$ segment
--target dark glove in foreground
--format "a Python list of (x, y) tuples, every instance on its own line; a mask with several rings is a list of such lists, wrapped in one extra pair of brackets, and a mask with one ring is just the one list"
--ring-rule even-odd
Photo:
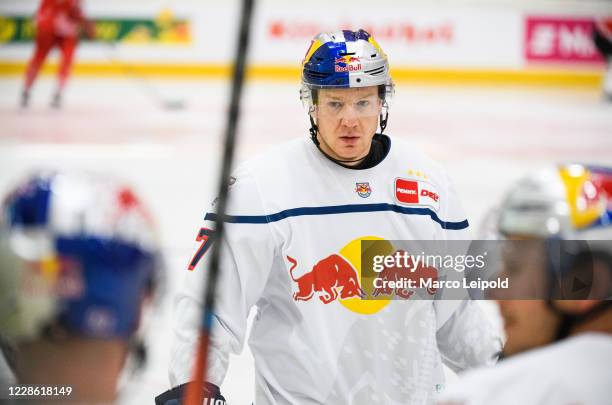
[[(173, 388), (161, 394), (155, 398), (155, 405), (183, 405), (183, 400), (189, 386), (197, 383), (189, 382)], [(211, 383), (205, 382), (207, 383), (202, 384), (203, 396), (203, 401), (202, 405), (226, 405), (226, 399), (221, 395), (219, 387)]]

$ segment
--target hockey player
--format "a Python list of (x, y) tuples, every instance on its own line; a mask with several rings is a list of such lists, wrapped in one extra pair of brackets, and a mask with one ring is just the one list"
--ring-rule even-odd
[[(365, 30), (321, 33), (314, 38), (304, 58), (301, 97), (308, 110), (311, 126), (309, 139), (296, 139), (243, 164), (235, 171), (230, 190), (227, 233), (222, 243), (220, 280), (207, 364), (206, 400), (225, 401), (220, 391), (231, 353), (241, 352), (244, 343), (247, 317), (252, 306), (257, 309), (249, 343), (254, 357), (256, 373), (255, 404), (430, 404), (444, 383), (443, 362), (456, 371), (494, 362), (501, 343), (476, 304), (465, 301), (368, 300), (359, 280), (361, 240), (443, 240), (467, 238), (468, 223), (444, 171), (410, 144), (384, 135), (393, 87), (386, 54)], [(174, 336), (170, 369), (171, 390), (157, 398), (157, 404), (176, 404), (192, 376), (195, 357), (194, 349), (199, 335), (202, 289), (209, 258), (207, 251), (214, 239), (214, 213), (207, 213), (197, 236), (197, 247), (186, 272), (184, 286), (176, 298)]]
[(87, 21), (81, 9), (80, 0), (42, 0), (35, 17), (36, 23), (36, 32), (34, 54), (28, 65), (26, 72), (24, 88), (21, 95), (21, 107), (27, 107), (30, 99), (30, 91), (42, 65), (51, 49), (57, 46), (61, 53), (61, 59), (58, 71), (58, 84), (51, 103), (52, 107), (60, 108), (63, 91), (69, 76), (74, 54), (82, 28), (90, 39), (94, 37), (94, 26)]
[(162, 269), (159, 252), (151, 219), (131, 189), (111, 179), (90, 175), (64, 172), (36, 175), (21, 183), (4, 201), (0, 229), (0, 342), (14, 374), (13, 389), (1, 386), (3, 398), (21, 403), (28, 390), (20, 391), (14, 384), (32, 384), (49, 388), (42, 392), (29, 392), (34, 403), (116, 403), (119, 376), (129, 356), (134, 366), (143, 360), (144, 348), (137, 334), (145, 304), (150, 303)]
[[(499, 211), (498, 229), (502, 236), (513, 240), (514, 246), (524, 245), (506, 260), (506, 274), (511, 274), (513, 280), (523, 279), (523, 273), (532, 283), (529, 288), (549, 299), (531, 300), (498, 300), (508, 339), (503, 351), (507, 358), (494, 367), (468, 372), (444, 393), (440, 405), (509, 404), (577, 404), (602, 405), (610, 403), (612, 376), (612, 256), (612, 169), (579, 165), (564, 165), (553, 169), (547, 169), (523, 179), (510, 190)], [(505, 293), (507, 297), (525, 293), (519, 290)]]

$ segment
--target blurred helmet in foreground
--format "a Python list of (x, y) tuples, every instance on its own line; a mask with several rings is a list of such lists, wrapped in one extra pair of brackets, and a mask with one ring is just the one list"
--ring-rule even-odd
[(138, 198), (130, 188), (111, 178), (90, 174), (68, 173), (36, 174), (17, 186), (5, 199), (2, 205), (0, 223), (0, 334), (10, 341), (22, 341), (36, 339), (52, 326), (59, 326), (68, 333), (95, 338), (129, 338), (138, 327), (141, 307), (144, 298), (152, 293), (161, 269), (161, 257), (152, 220)]
[(540, 237), (544, 238), (555, 237), (565, 239), (611, 239), (612, 233), (612, 168), (599, 167), (576, 164), (568, 164), (537, 172), (521, 180), (509, 191), (500, 208), (498, 223), (498, 229), (503, 234)]
[(522, 271), (531, 283), (537, 284), (539, 273), (533, 272), (540, 268), (544, 270), (541, 289), (545, 293), (531, 298), (568, 299), (607, 299), (612, 291), (612, 169), (578, 164), (566, 164), (531, 174), (518, 182), (508, 193), (499, 209), (497, 220), (497, 229), (502, 236), (512, 240), (506, 243), (514, 247), (506, 252), (515, 252), (507, 257), (506, 265), (510, 271)]

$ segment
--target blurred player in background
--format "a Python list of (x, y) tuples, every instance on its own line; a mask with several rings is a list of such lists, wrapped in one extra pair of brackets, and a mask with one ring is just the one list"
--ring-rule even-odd
[[(155, 229), (147, 212), (130, 188), (112, 179), (91, 174), (63, 173), (34, 175), (13, 190), (2, 204), (2, 222), (0, 228), (0, 338), (3, 343), (3, 352), (14, 374), (13, 384), (33, 384), (72, 388), (70, 393), (65, 389), (59, 394), (33, 401), (40, 404), (45, 399), (63, 402), (92, 403), (114, 403), (117, 398), (119, 378), (129, 358), (131, 366), (139, 366), (145, 359), (144, 347), (137, 333), (146, 304), (151, 303), (162, 270)], [(6, 397), (8, 389), (4, 386), (2, 394)]]
[(27, 67), (24, 87), (21, 97), (21, 107), (27, 107), (29, 102), (31, 89), (44, 62), (51, 49), (55, 47), (59, 48), (61, 55), (58, 71), (58, 84), (51, 103), (52, 107), (57, 108), (61, 106), (63, 92), (71, 70), (75, 49), (83, 29), (89, 38), (94, 38), (94, 26), (86, 20), (81, 8), (81, 0), (42, 0), (35, 17), (36, 25), (36, 33), (34, 54)]
[(606, 65), (606, 69), (603, 80), (603, 88), (605, 100), (612, 102), (612, 17), (608, 17), (606, 18), (601, 18), (596, 20), (594, 30), (594, 42), (605, 61)]
[(603, 405), (610, 403), (612, 379), (612, 192), (612, 168), (566, 165), (550, 170), (544, 170), (524, 179), (511, 189), (498, 214), (498, 232), (511, 243), (524, 246), (504, 259), (504, 274), (511, 274), (511, 285), (524, 285), (519, 280), (530, 280), (530, 290), (539, 292), (539, 296), (548, 299), (530, 300), (511, 299), (526, 291), (506, 291), (502, 300), (498, 301), (507, 336), (504, 354), (507, 358), (495, 367), (469, 372), (445, 392), (441, 404), (448, 405), (520, 404), (580, 404)]
[[(319, 34), (313, 40), (304, 58), (301, 95), (311, 121), (310, 138), (296, 139), (238, 167), (231, 181), (227, 231), (222, 242), (220, 279), (208, 356), (207, 383), (202, 387), (207, 403), (225, 403), (220, 391), (231, 353), (241, 352), (245, 339), (248, 313), (254, 305), (257, 310), (249, 343), (254, 357), (256, 380), (254, 404), (430, 404), (444, 385), (443, 362), (456, 371), (494, 362), (502, 344), (477, 305), (470, 301), (380, 300), (368, 299), (358, 277), (361, 240), (375, 236), (383, 240), (440, 240), (467, 239), (468, 221), (444, 171), (412, 145), (383, 134), (387, 124), (387, 110), (393, 90), (387, 56), (368, 32), (346, 30)], [(201, 323), (202, 290), (210, 255), (206, 253), (214, 239), (215, 213), (208, 213), (197, 235), (197, 247), (176, 302), (174, 336), (170, 373), (173, 389), (156, 398), (159, 405), (178, 404), (192, 375)]]

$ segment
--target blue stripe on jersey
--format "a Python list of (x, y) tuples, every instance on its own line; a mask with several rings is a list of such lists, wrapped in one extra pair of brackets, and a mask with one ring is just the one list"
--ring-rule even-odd
[[(288, 209), (274, 214), (266, 215), (228, 216), (228, 223), (262, 224), (274, 222), (291, 217), (311, 215), (325, 215), (364, 212), (369, 212), (392, 211), (402, 214), (413, 215), (427, 215), (444, 229), (453, 230), (459, 230), (467, 228), (469, 225), (467, 219), (459, 222), (452, 222), (442, 221), (433, 210), (426, 208), (403, 207), (394, 204), (382, 203), (376, 204), (353, 204), (333, 206), (311, 207), (303, 207)], [(204, 220), (216, 221), (217, 215), (213, 213), (206, 213)]]

